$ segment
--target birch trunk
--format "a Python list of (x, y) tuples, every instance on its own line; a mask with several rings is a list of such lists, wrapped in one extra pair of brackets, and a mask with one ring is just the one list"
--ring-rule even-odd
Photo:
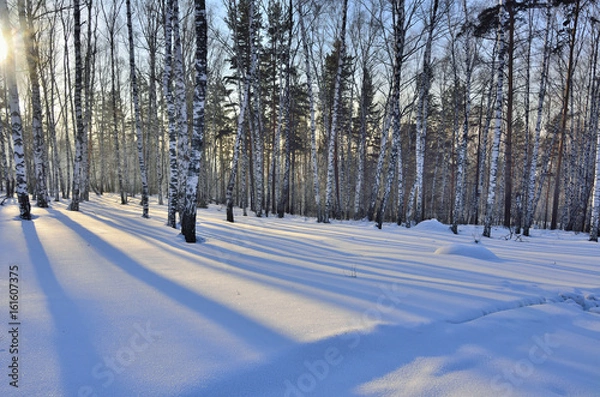
[(72, 201), (69, 206), (69, 210), (74, 211), (79, 211), (79, 204), (81, 199), (80, 194), (81, 185), (83, 180), (82, 171), (86, 168), (83, 162), (84, 150), (84, 141), (85, 129), (83, 117), (82, 100), (82, 83), (83, 71), (81, 55), (81, 16), (79, 0), (73, 0), (74, 32), (75, 73), (74, 102), (75, 117), (76, 123), (75, 152), (73, 171)]
[(373, 221), (375, 218), (375, 211), (379, 194), (382, 174), (387, 151), (387, 145), (390, 126), (392, 118), (392, 109), (395, 100), (393, 98), (388, 101), (388, 106), (386, 106), (386, 111), (382, 128), (380, 142), (380, 147), (375, 175), (372, 187), (370, 202), (367, 213), (367, 217), (369, 221)]
[(285, 147), (284, 172), (280, 199), (278, 203), (278, 217), (283, 218), (289, 204), (291, 153), (291, 131), (292, 127), (291, 112), (291, 85), (290, 85), (292, 62), (292, 49), (291, 49), (293, 33), (293, 15), (292, 0), (290, 0), (288, 8), (289, 15), (288, 20), (289, 27), (287, 48), (286, 49), (286, 62), (285, 91), (285, 128), (284, 132), (285, 140)]
[(529, 237), (529, 231), (533, 221), (535, 196), (536, 174), (540, 148), (540, 141), (543, 113), (543, 107), (545, 98), (548, 72), (550, 54), (552, 45), (551, 46), (550, 34), (552, 23), (552, 10), (549, 2), (546, 8), (546, 26), (544, 44), (543, 60), (542, 64), (540, 84), (538, 96), (538, 103), (536, 123), (535, 128), (533, 149), (530, 162), (530, 168), (528, 172), (528, 178), (527, 195), (525, 207), (523, 234)]
[(49, 205), (49, 200), (47, 184), (47, 170), (44, 161), (45, 146), (43, 126), (43, 119), (38, 65), (39, 53), (31, 20), (32, 15), (26, 15), (25, 3), (24, 0), (19, 0), (17, 4), (21, 30), (23, 33), (30, 87), (31, 103), (34, 158), (36, 203), (38, 207), (47, 208)]
[[(594, 186), (592, 204), (592, 212), (590, 224), (590, 241), (598, 242), (598, 238), (600, 225), (600, 129), (596, 124), (596, 145), (595, 168)], [(596, 95), (596, 99), (600, 101), (600, 95)], [(597, 102), (596, 106), (598, 106)]]
[(174, 91), (174, 97), (177, 125), (177, 150), (178, 170), (177, 193), (178, 197), (177, 202), (177, 209), (180, 215), (180, 221), (185, 201), (186, 179), (189, 161), (189, 145), (187, 119), (187, 112), (184, 63), (179, 17), (179, 4), (178, 0), (172, 0), (172, 5), (171, 22), (173, 38), (173, 69)]
[(572, 11), (573, 27), (569, 29), (569, 58), (567, 68), (567, 74), (563, 97), (563, 101), (561, 113), (561, 124), (559, 134), (558, 156), (555, 177), (555, 183), (553, 195), (551, 224), (550, 229), (553, 230), (558, 227), (558, 212), (561, 186), (562, 164), (565, 140), (567, 135), (566, 126), (569, 110), (569, 100), (571, 92), (572, 79), (575, 60), (574, 55), (581, 0), (574, 0), (574, 10)]
[(310, 109), (311, 146), (311, 160), (312, 168), (313, 188), (315, 203), (317, 210), (317, 222), (322, 222), (322, 213), (320, 195), (320, 188), (318, 166), (317, 152), (318, 152), (316, 135), (317, 135), (316, 127), (315, 102), (312, 84), (312, 75), (310, 61), (312, 57), (308, 43), (307, 35), (302, 8), (302, 3), (300, 0), (299, 5), (299, 20), (301, 32), (302, 45), (304, 53), (307, 84), (307, 91)]
[(196, 224), (198, 193), (198, 184), (201, 166), (204, 132), (205, 105), (207, 78), (206, 70), (207, 68), (207, 32), (205, 0), (195, 0), (196, 57), (195, 62), (196, 83), (194, 93), (193, 120), (193, 128), (190, 163), (186, 180), (186, 200), (184, 210), (182, 215), (181, 228), (182, 232), (187, 243), (193, 243), (197, 241), (196, 232)]
[[(31, 209), (27, 187), (27, 174), (24, 149), (23, 131), (19, 101), (19, 94), (17, 84), (15, 69), (15, 60), (12, 45), (8, 45), (7, 55), (5, 61), (5, 78), (9, 96), (9, 104), (11, 116), (11, 120), (13, 147), (13, 155), (15, 167), (16, 181), (16, 190), (19, 206), (20, 218), (24, 220), (31, 220)], [(0, 26), (1, 32), (7, 43), (14, 43), (11, 28), (6, 0), (0, 0)]]
[(363, 69), (363, 75), (360, 110), (360, 122), (358, 156), (357, 182), (355, 187), (354, 208), (354, 219), (357, 220), (361, 219), (364, 215), (364, 211), (361, 198), (363, 186), (363, 182), (365, 170), (366, 150), (366, 139), (367, 109), (365, 83), (365, 77), (368, 73), (365, 66)]
[(493, 218), (494, 205), (496, 196), (499, 151), (502, 128), (502, 119), (503, 101), (504, 97), (503, 92), (504, 76), (505, 56), (506, 52), (505, 35), (506, 20), (504, 0), (499, 0), (498, 52), (497, 79), (497, 85), (495, 111), (495, 129), (491, 155), (488, 190), (489, 189), (486, 203), (485, 218), (483, 233), (483, 237), (491, 237), (491, 229)]
[(435, 29), (439, 0), (434, 0), (432, 5), (428, 27), (428, 34), (425, 49), (423, 63), (423, 67), (419, 87), (419, 100), (416, 125), (417, 125), (416, 150), (415, 156), (416, 162), (416, 175), (414, 184), (409, 197), (409, 206), (407, 216), (408, 220), (407, 227), (414, 223), (420, 223), (422, 216), (423, 188), (425, 155), (426, 149), (426, 140), (429, 106), (429, 91), (432, 77), (431, 64), (431, 58), (433, 38), (433, 34)]
[(251, 66), (252, 75), (250, 77), (252, 81), (254, 94), (254, 109), (255, 115), (253, 119), (254, 123), (253, 130), (253, 145), (254, 175), (256, 198), (255, 213), (257, 217), (262, 217), (264, 204), (264, 132), (262, 116), (262, 102), (261, 89), (258, 70), (258, 48), (256, 34), (253, 29), (256, 37), (251, 37), (251, 61), (253, 66)]
[(134, 108), (135, 126), (137, 146), (138, 158), (142, 188), (141, 196), (142, 214), (143, 218), (149, 218), (148, 187), (148, 183), (147, 170), (145, 162), (144, 154), (143, 135), (141, 125), (141, 113), (138, 90), (133, 36), (131, 0), (126, 0), (129, 53), (130, 75)]
[[(236, 179), (240, 153), (240, 147), (242, 143), (242, 139), (245, 139), (244, 128), (244, 123), (246, 119), (246, 113), (249, 103), (250, 89), (252, 82), (250, 77), (256, 73), (257, 62), (250, 65), (250, 69), (244, 76), (243, 92), (240, 93), (241, 102), (238, 117), (238, 121), (236, 137), (230, 175), (226, 193), (227, 221), (234, 222), (233, 205), (233, 193)], [(254, 0), (250, 0), (249, 21), (249, 37), (255, 37), (255, 33), (254, 8)]]
[[(388, 173), (382, 201), (378, 211), (376, 219), (377, 227), (381, 230), (384, 219), (385, 212), (391, 189), (395, 172), (397, 172), (398, 162), (401, 161), (401, 144), (400, 140), (401, 126), (400, 97), (400, 89), (406, 32), (405, 25), (405, 19), (404, 0), (396, 0), (394, 3), (394, 15), (395, 19), (394, 24), (395, 45), (394, 52), (394, 68), (393, 95), (391, 101), (391, 111), (393, 123), (392, 143), (389, 164)], [(399, 176), (398, 185), (402, 183), (400, 174)], [(401, 214), (398, 214), (398, 220), (401, 220)], [(399, 208), (401, 204), (399, 201)]]
[(172, 4), (172, 0), (167, 0), (165, 7), (164, 25), (165, 47), (163, 73), (162, 79), (163, 91), (167, 108), (169, 137), (169, 172), (168, 195), (168, 209), (167, 226), (176, 228), (176, 214), (178, 207), (177, 203), (178, 191), (177, 135), (177, 124), (173, 92), (171, 84), (172, 80), (172, 51), (173, 47), (172, 32), (172, 15), (173, 11)]
[[(333, 112), (329, 136), (328, 153), (328, 167), (327, 174), (326, 197), (324, 216), (324, 223), (330, 223), (330, 213), (332, 209), (333, 201), (334, 167), (336, 159), (336, 146), (338, 123), (339, 114), (340, 110), (343, 61), (345, 56), (346, 46), (345, 41), (347, 16), (348, 0), (344, 0), (342, 12), (342, 25), (340, 37), (341, 44), (338, 55), (337, 70), (335, 78), (334, 93), (334, 99)], [(338, 206), (340, 205), (338, 193)]]
[[(463, 221), (464, 202), (465, 192), (465, 180), (464, 176), (466, 167), (466, 160), (468, 139), (469, 127), (469, 121), (471, 109), (471, 77), (473, 64), (471, 54), (471, 39), (470, 30), (467, 29), (463, 38), (466, 66), (466, 72), (464, 98), (465, 105), (463, 122), (458, 151), (456, 181), (455, 204), (453, 215), (453, 220), (451, 228), (454, 234), (458, 234), (458, 223)], [(463, 0), (463, 8), (466, 20), (468, 21), (468, 12), (466, 0)]]

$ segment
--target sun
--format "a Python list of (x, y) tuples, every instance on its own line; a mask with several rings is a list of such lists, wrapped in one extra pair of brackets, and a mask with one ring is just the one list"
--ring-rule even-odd
[(7, 55), (8, 49), (6, 42), (1, 32), (0, 33), (0, 62), (2, 62), (6, 59)]

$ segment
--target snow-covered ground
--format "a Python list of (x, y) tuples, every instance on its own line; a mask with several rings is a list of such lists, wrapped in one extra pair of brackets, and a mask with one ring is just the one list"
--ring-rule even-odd
[[(385, 224), (382, 231), (365, 222), (337, 222), (327, 225), (300, 217), (262, 218), (236, 216), (236, 224), (225, 223), (225, 210), (215, 205), (199, 212), (199, 235), (206, 239), (202, 244), (187, 245), (177, 230), (166, 227), (166, 210), (152, 203), (150, 220), (142, 219), (137, 200), (120, 207), (117, 196), (104, 196), (82, 204), (80, 213), (68, 212), (63, 202), (47, 210), (34, 208), (35, 219), (30, 223), (17, 220), (18, 208), (13, 201), (0, 208), (0, 332), (1, 396), (415, 396), (600, 396), (600, 245), (586, 241), (588, 235), (534, 230), (532, 237), (506, 239), (507, 230), (493, 229), (493, 238), (474, 243), (482, 229), (463, 225), (457, 237), (437, 221), (426, 221), (410, 229)], [(18, 277), (17, 326), (10, 325), (9, 278)], [(18, 390), (10, 385), (12, 372), (18, 374)]]

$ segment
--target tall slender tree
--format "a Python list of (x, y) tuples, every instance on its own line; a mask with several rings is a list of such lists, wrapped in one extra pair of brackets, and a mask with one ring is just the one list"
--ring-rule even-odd
[(502, 133), (504, 90), (504, 75), (506, 48), (505, 39), (506, 19), (505, 4), (504, 0), (499, 0), (498, 15), (498, 28), (497, 32), (498, 50), (497, 77), (496, 102), (495, 107), (495, 126), (489, 171), (488, 195), (486, 203), (484, 227), (483, 232), (483, 237), (491, 237), (491, 228), (493, 220), (494, 210), (494, 205), (496, 197), (498, 166), (501, 133)]
[(73, 0), (74, 39), (75, 67), (74, 107), (75, 112), (76, 128), (75, 148), (76, 150), (73, 169), (73, 176), (72, 199), (68, 208), (72, 211), (79, 211), (79, 206), (81, 199), (81, 191), (83, 179), (83, 171), (85, 170), (84, 157), (85, 128), (84, 123), (82, 101), (82, 93), (83, 87), (82, 83), (83, 73), (83, 66), (81, 52), (81, 13), (79, 0)]
[(419, 90), (417, 110), (417, 131), (415, 155), (415, 181), (410, 193), (408, 211), (408, 226), (412, 223), (419, 223), (422, 217), (423, 193), (424, 170), (426, 146), (426, 140), (429, 110), (429, 94), (431, 82), (433, 76), (431, 63), (433, 39), (438, 17), (439, 0), (433, 0), (429, 14), (429, 19), (427, 22), (427, 36), (424, 53), (422, 70), (419, 81)]
[(6, 86), (9, 96), (9, 105), (10, 109), (13, 145), (13, 154), (15, 166), (16, 180), (16, 190), (19, 206), (20, 218), (24, 220), (31, 220), (31, 207), (27, 187), (27, 172), (25, 158), (25, 148), (19, 98), (19, 94), (15, 70), (14, 47), (14, 43), (6, 0), (0, 0), (0, 26), (1, 32), (7, 43), (9, 43), (5, 61)]
[(17, 3), (21, 30), (24, 34), (23, 37), (26, 50), (26, 60), (29, 77), (29, 83), (31, 95), (32, 123), (35, 171), (35, 181), (36, 203), (38, 207), (44, 208), (49, 206), (49, 199), (47, 183), (47, 169), (44, 160), (44, 155), (46, 151), (43, 127), (43, 119), (39, 69), (39, 50), (33, 23), (32, 8), (26, 8), (25, 0), (19, 0)]
[(322, 222), (322, 214), (320, 192), (319, 171), (317, 155), (318, 151), (317, 144), (317, 134), (315, 108), (315, 100), (313, 90), (313, 81), (311, 69), (311, 58), (312, 60), (311, 48), (308, 43), (307, 30), (305, 24), (303, 10), (303, 1), (298, 1), (299, 13), (299, 21), (301, 32), (301, 36), (305, 62), (305, 70), (307, 82), (307, 92), (310, 106), (311, 152), (312, 177), (313, 193), (315, 201), (318, 222)]
[(293, 7), (292, 0), (290, 0), (288, 7), (288, 42), (286, 48), (286, 57), (284, 100), (284, 136), (285, 140), (284, 151), (284, 172), (277, 214), (279, 218), (283, 218), (286, 209), (289, 204), (290, 184), (291, 150), (292, 128), (291, 112), (292, 102), (291, 83), (292, 61), (292, 48), (291, 48), (293, 33)]
[(174, 84), (174, 98), (177, 126), (177, 157), (178, 165), (177, 196), (177, 210), (181, 216), (185, 204), (186, 184), (185, 179), (187, 175), (189, 160), (188, 118), (187, 113), (186, 88), (185, 79), (184, 57), (182, 43), (182, 34), (180, 24), (180, 13), (179, 0), (172, 0), (171, 23), (173, 39), (173, 69), (172, 69)]
[(167, 226), (176, 228), (176, 215), (178, 208), (178, 178), (177, 147), (177, 123), (174, 96), (172, 86), (173, 64), (173, 34), (172, 21), (173, 7), (172, 0), (166, 0), (164, 8), (164, 29), (165, 45), (162, 82), (163, 91), (167, 109), (169, 145), (168, 144), (169, 160), (168, 204)]
[[(341, 97), (342, 75), (344, 60), (346, 52), (346, 39), (345, 41), (348, 4), (348, 0), (344, 0), (342, 11), (342, 23), (339, 41), (340, 41), (340, 48), (338, 54), (337, 65), (337, 69), (335, 77), (334, 96), (334, 101), (332, 118), (329, 135), (328, 152), (327, 184), (326, 187), (326, 199), (324, 215), (324, 222), (329, 224), (333, 203), (334, 166), (336, 159), (336, 146), (338, 122)], [(339, 201), (336, 206), (340, 206)]]
[[(238, 123), (231, 168), (226, 194), (226, 204), (227, 208), (226, 217), (228, 222), (234, 222), (233, 205), (234, 204), (233, 197), (234, 190), (240, 153), (240, 149), (243, 139), (245, 139), (244, 127), (246, 118), (246, 112), (248, 108), (250, 93), (250, 88), (252, 84), (251, 77), (256, 74), (255, 69), (257, 66), (257, 62), (252, 62), (246, 67), (249, 67), (244, 76), (243, 90), (240, 94), (240, 107), (238, 115)], [(255, 0), (249, 0), (248, 31), (248, 37), (254, 38), (256, 30)], [(249, 42), (254, 43), (253, 38)]]
[(466, 22), (463, 29), (463, 42), (465, 61), (466, 76), (465, 77), (463, 98), (464, 106), (464, 112), (462, 128), (462, 132), (460, 136), (458, 149), (456, 179), (455, 204), (453, 214), (453, 221), (450, 229), (456, 234), (458, 233), (458, 223), (462, 220), (464, 205), (465, 178), (464, 177), (466, 166), (466, 161), (469, 127), (469, 119), (471, 111), (471, 80), (473, 65), (473, 52), (471, 48), (471, 27), (469, 23), (469, 14), (466, 0), (463, 0), (462, 6)]
[(569, 118), (569, 102), (571, 95), (573, 73), (575, 65), (575, 49), (577, 33), (581, 8), (581, 0), (576, 0), (572, 1), (565, 1), (567, 7), (574, 7), (569, 13), (569, 18), (565, 23), (572, 26), (568, 29), (569, 37), (569, 54), (563, 95), (562, 99), (561, 120), (559, 131), (559, 142), (558, 146), (552, 206), (552, 215), (550, 228), (553, 230), (558, 227), (558, 214), (561, 186), (563, 182), (561, 177), (564, 147), (567, 133), (567, 121)]
[(544, 35), (544, 43), (543, 58), (542, 62), (540, 84), (538, 94), (538, 101), (536, 122), (535, 127), (533, 148), (530, 161), (530, 168), (528, 174), (528, 178), (527, 195), (525, 203), (524, 223), (523, 232), (525, 236), (529, 236), (529, 230), (533, 221), (535, 195), (536, 173), (538, 165), (543, 113), (543, 107), (545, 99), (548, 76), (548, 70), (551, 51), (551, 39), (552, 11), (551, 4), (549, 1), (546, 6), (546, 25)]
[[(392, 124), (392, 142), (387, 177), (382, 200), (377, 213), (376, 220), (377, 227), (381, 230), (384, 220), (385, 212), (391, 191), (394, 175), (400, 168), (402, 149), (400, 140), (401, 134), (400, 90), (402, 79), (402, 69), (405, 52), (406, 28), (405, 0), (394, 0), (393, 5), (394, 27), (394, 72), (392, 100), (390, 100)], [(402, 219), (402, 209), (404, 199), (400, 187), (402, 183), (402, 174), (398, 174), (398, 182), (399, 190), (397, 223), (401, 223)]]
[(181, 228), (182, 232), (187, 243), (193, 243), (197, 241), (196, 232), (196, 222), (198, 195), (198, 183), (200, 172), (203, 144), (205, 124), (205, 104), (207, 80), (207, 29), (205, 0), (194, 0), (195, 12), (196, 49), (195, 62), (195, 82), (193, 116), (193, 129), (190, 161), (186, 181), (187, 185), (186, 190), (186, 200), (184, 210), (182, 215)]
[(131, 82), (134, 110), (135, 128), (137, 145), (138, 157), (142, 188), (141, 202), (142, 208), (142, 217), (149, 218), (149, 203), (148, 180), (146, 162), (144, 157), (143, 136), (141, 122), (141, 114), (139, 94), (136, 70), (132, 20), (131, 0), (126, 0), (129, 53), (130, 78)]

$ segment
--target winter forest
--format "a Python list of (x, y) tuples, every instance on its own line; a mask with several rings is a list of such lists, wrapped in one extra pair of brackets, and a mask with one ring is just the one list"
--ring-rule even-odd
[(590, 239), (597, 241), (600, 212), (600, 4), (591, 0), (514, 1), (436, 0), (267, 0), (124, 1), (0, 0), (2, 36), (0, 43), (0, 186), (8, 198), (18, 196), (21, 217), (27, 220), (36, 209), (62, 199), (75, 212), (93, 194), (118, 193), (122, 204), (141, 201), (141, 216), (152, 216), (147, 197), (156, 195), (159, 205), (168, 206), (168, 226), (181, 227), (187, 241), (195, 241), (196, 209), (214, 203), (226, 206), (226, 219), (233, 223), (233, 206), (258, 217), (292, 214), (314, 217), (320, 222), (367, 218), (381, 228), (384, 221), (410, 227), (432, 217), (457, 229), (458, 224), (484, 225), (483, 234), (489, 238), (492, 225), (503, 225), (526, 237), (532, 227), (590, 232)]

